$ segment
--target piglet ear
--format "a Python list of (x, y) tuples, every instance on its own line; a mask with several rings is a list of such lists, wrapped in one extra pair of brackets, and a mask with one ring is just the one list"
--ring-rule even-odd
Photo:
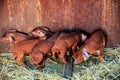
[(39, 37), (41, 37), (45, 36), (45, 33), (40, 31), (36, 32), (38, 33)]
[(51, 31), (48, 27), (42, 26), (41, 28), (47, 31)]
[(17, 30), (15, 29), (12, 29), (8, 30), (8, 32), (17, 32)]
[(88, 50), (84, 49), (82, 51), (84, 56), (83, 57), (85, 61), (90, 57), (90, 56), (87, 51)]
[(6, 39), (7, 38), (3, 37), (0, 39), (0, 42), (4, 42)]
[(45, 33), (41, 32), (41, 34), (40, 32), (41, 36), (45, 36)]
[(83, 34), (81, 34), (82, 40), (83, 41), (85, 41), (87, 39), (87, 35)]
[(15, 41), (15, 38), (11, 35), (9, 35), (9, 41), (11, 42)]

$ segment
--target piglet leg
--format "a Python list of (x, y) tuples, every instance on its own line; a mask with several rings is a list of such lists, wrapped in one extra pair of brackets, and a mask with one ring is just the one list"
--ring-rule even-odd
[(103, 55), (103, 49), (101, 49), (98, 51), (98, 55), (100, 62), (104, 62)]
[(52, 51), (52, 58), (55, 59), (56, 59), (56, 52), (54, 51)]
[(66, 63), (67, 63), (66, 59), (65, 58), (65, 54), (67, 50), (66, 49), (66, 48), (60, 51), (60, 53), (59, 57), (60, 57), (61, 62)]
[(39, 52), (35, 54), (33, 52), (32, 55), (33, 53), (32, 57), (34, 61), (35, 66), (39, 69), (42, 69), (44, 67), (38, 64), (41, 64), (43, 60), (43, 54)]
[(75, 43), (72, 47), (73, 54), (74, 52), (75, 54), (78, 46), (76, 45), (79, 43)]
[[(13, 57), (20, 65), (24, 65), (25, 64), (21, 61), (23, 57), (23, 54), (19, 53), (13, 53)], [(21, 55), (18, 55), (19, 54)]]

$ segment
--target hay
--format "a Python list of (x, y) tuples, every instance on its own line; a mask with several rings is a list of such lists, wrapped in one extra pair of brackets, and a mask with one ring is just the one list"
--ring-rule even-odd
[[(94, 56), (93, 56), (88, 60), (78, 65), (75, 65), (73, 77), (70, 79), (75, 80), (119, 80), (120, 78), (120, 47), (116, 47), (118, 48), (105, 48), (104, 52), (104, 56), (105, 62), (103, 63), (101, 63), (98, 61), (98, 57)], [(48, 59), (46, 63), (46, 67), (42, 70), (38, 70), (33, 66), (34, 67), (22, 66), (19, 65), (12, 59), (10, 54), (0, 54), (0, 80), (66, 80), (60, 76), (62, 76), (62, 70), (63, 64), (57, 64), (57, 63), (52, 61)]]

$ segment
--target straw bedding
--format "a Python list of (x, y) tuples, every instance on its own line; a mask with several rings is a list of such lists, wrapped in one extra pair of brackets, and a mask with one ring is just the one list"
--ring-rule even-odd
[[(24, 66), (20, 66), (17, 62), (12, 59), (11, 54), (7, 53), (1, 53), (0, 56), (0, 80), (66, 80), (66, 79), (62, 77), (62, 70), (63, 64), (59, 64), (49, 59), (48, 58), (45, 65), (47, 66), (42, 70), (38, 70), (32, 65), (27, 66), (28, 64)], [(70, 79), (75, 80), (120, 80), (120, 47), (116, 47), (118, 48), (105, 48), (104, 51), (104, 58), (105, 62), (104, 63), (100, 63), (98, 60), (98, 57), (96, 55), (92, 56), (86, 61), (83, 62), (78, 65), (76, 65), (74, 66), (74, 70), (73, 77)], [(31, 62), (29, 58), (27, 60)]]

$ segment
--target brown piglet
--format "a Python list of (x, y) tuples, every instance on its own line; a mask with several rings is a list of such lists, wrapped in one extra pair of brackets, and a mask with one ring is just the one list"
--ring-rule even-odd
[(42, 66), (41, 65), (43, 61), (46, 57), (47, 55), (51, 55), (51, 49), (53, 46), (53, 44), (56, 39), (60, 34), (59, 32), (57, 33), (56, 33), (51, 37), (46, 40), (42, 41), (42, 42), (35, 46), (30, 54), (31, 58), (33, 59), (34, 63), (36, 66), (36, 67), (40, 69), (44, 67)]
[(46, 38), (52, 37), (51, 36), (55, 33), (53, 32), (48, 28), (43, 26), (39, 26), (41, 27), (37, 27), (32, 30), (29, 34), (31, 37), (36, 38), (41, 38), (45, 36), (46, 36)]
[[(39, 39), (34, 39), (26, 40), (22, 41), (15, 45), (12, 49), (12, 55), (15, 60), (20, 64), (23, 65), (24, 63), (23, 64), (22, 59), (25, 53), (26, 54), (30, 54), (30, 53), (35, 45), (41, 42), (42, 41), (41, 38), (37, 38)], [(43, 38), (43, 40), (44, 40), (44, 39)]]
[(57, 55), (59, 57), (61, 62), (66, 63), (67, 63), (66, 59), (65, 58), (66, 52), (69, 56), (69, 53), (68, 52), (72, 49), (73, 52), (79, 42), (84, 42), (86, 40), (87, 36), (85, 34), (78, 32), (71, 32), (69, 33), (63, 33), (55, 40), (54, 45), (52, 49), (52, 54), (53, 58), (56, 58)]
[(30, 39), (30, 37), (27, 33), (21, 32), (15, 29), (11, 29), (6, 32), (4, 34), (0, 40), (1, 42), (5, 42), (6, 43), (15, 45), (16, 44), (20, 42), (21, 41), (25, 40)]
[(87, 60), (90, 56), (91, 55), (97, 53), (101, 63), (102, 62), (104, 61), (103, 56), (103, 50), (105, 46), (106, 41), (106, 37), (104, 33), (100, 30), (98, 30), (92, 33), (92, 34), (85, 42), (79, 49), (76, 53), (73, 53), (72, 58), (74, 59), (74, 63), (77, 64), (81, 63), (82, 61)]

